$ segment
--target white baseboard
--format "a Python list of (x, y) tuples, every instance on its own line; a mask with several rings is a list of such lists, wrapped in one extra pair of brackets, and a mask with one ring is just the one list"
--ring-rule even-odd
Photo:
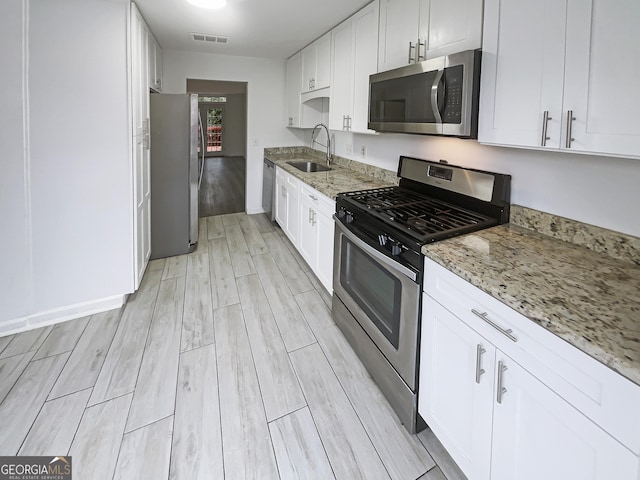
[(89, 301), (36, 313), (25, 317), (4, 321), (0, 325), (0, 336), (4, 336), (18, 333), (40, 327), (47, 326), (90, 315), (119, 308), (126, 303), (127, 295), (116, 295), (110, 297)]
[(258, 208), (254, 209), (247, 209), (247, 214), (251, 215), (255, 214), (266, 213), (264, 209), (262, 208)]

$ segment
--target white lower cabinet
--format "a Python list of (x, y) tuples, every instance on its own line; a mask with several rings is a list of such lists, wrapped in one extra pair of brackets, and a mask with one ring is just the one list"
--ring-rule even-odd
[(276, 220), (293, 244), (297, 246), (299, 233), (298, 222), (298, 211), (299, 213), (298, 198), (299, 182), (296, 178), (279, 168), (276, 168), (276, 194), (275, 198)]
[(469, 480), (610, 480), (640, 480), (640, 460), (638, 456), (637, 406), (640, 395), (640, 388), (554, 336), (465, 281), (427, 259), (422, 321), (419, 412)]
[(335, 201), (297, 179), (277, 166), (276, 171), (276, 195), (275, 202), (276, 220), (285, 233), (329, 293), (332, 293), (333, 269), (333, 262), (334, 222), (332, 217), (335, 210)]

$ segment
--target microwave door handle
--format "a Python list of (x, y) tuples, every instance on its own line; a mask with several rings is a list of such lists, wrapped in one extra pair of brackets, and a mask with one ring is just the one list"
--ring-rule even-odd
[[(441, 81), (443, 77), (444, 69), (439, 69), (434, 79), (431, 89), (431, 104), (433, 113), (435, 117), (436, 123), (442, 124), (442, 117), (441, 119), (439, 100), (438, 102)], [(444, 82), (442, 82), (442, 98), (444, 98)]]

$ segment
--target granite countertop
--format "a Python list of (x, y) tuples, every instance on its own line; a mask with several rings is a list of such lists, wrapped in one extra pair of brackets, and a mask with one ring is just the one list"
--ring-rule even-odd
[(315, 155), (304, 152), (282, 153), (265, 153), (264, 158), (273, 161), (276, 165), (335, 201), (337, 193), (391, 186), (390, 182), (375, 177), (369, 172), (355, 170), (332, 162), (331, 166), (332, 170), (324, 172), (303, 172), (287, 163), (289, 161), (311, 161), (325, 165), (324, 161)]
[(617, 258), (513, 224), (507, 224), (425, 246), (421, 250), (426, 256), (609, 367), (640, 386), (640, 265), (634, 260)]

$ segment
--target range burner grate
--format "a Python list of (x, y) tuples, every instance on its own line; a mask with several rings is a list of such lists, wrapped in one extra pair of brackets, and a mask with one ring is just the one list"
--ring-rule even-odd
[(471, 227), (478, 224), (483, 224), (491, 220), (489, 217), (416, 193), (397, 187), (386, 188), (352, 192), (345, 194), (347, 198), (369, 210), (373, 214), (387, 221), (391, 221), (409, 231), (420, 236), (426, 236)]

